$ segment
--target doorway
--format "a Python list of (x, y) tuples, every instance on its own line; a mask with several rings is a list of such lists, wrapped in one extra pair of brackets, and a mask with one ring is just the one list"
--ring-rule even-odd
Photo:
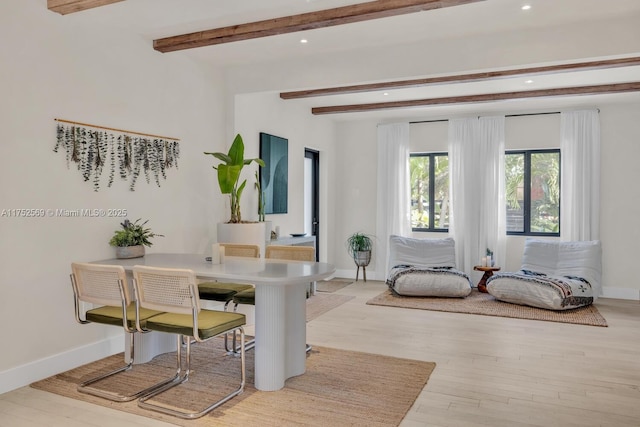
[(316, 261), (319, 261), (319, 236), (320, 232), (319, 215), (320, 208), (319, 205), (319, 152), (311, 149), (305, 149), (304, 174), (304, 231), (309, 235), (315, 236), (316, 242)]

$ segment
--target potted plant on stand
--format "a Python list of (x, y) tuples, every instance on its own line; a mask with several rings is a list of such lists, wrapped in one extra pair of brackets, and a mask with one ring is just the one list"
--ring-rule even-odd
[(360, 268), (362, 266), (364, 280), (366, 283), (366, 266), (370, 265), (372, 246), (373, 245), (371, 236), (358, 232), (351, 235), (346, 241), (348, 252), (352, 257), (357, 267), (356, 280), (357, 282)]
[[(218, 242), (233, 243), (258, 243), (261, 247), (261, 252), (264, 252), (265, 237), (270, 230), (266, 231), (264, 222), (242, 221), (240, 203), (242, 194), (247, 182), (246, 180), (240, 181), (242, 171), (245, 166), (254, 162), (261, 166), (265, 165), (264, 161), (259, 158), (244, 159), (244, 144), (241, 135), (237, 134), (227, 153), (215, 152), (205, 152), (204, 154), (211, 155), (222, 162), (212, 167), (217, 170), (217, 177), (220, 190), (222, 194), (228, 194), (230, 198), (230, 219), (225, 223), (218, 223)], [(244, 227), (238, 227), (237, 224), (249, 225)]]
[(151, 238), (156, 237), (165, 237), (160, 234), (153, 233), (150, 228), (144, 228), (148, 221), (147, 220), (140, 224), (141, 219), (138, 219), (133, 223), (127, 219), (121, 224), (122, 229), (116, 231), (108, 243), (116, 248), (116, 258), (133, 258), (145, 256), (145, 246), (152, 246)]

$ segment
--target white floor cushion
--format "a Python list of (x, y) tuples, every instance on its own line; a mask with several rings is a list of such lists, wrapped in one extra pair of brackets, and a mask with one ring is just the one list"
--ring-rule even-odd
[(591, 285), (584, 279), (577, 277), (555, 276), (549, 276), (528, 271), (522, 271), (515, 273), (499, 273), (495, 274), (487, 280), (487, 292), (501, 301), (552, 310), (566, 310), (586, 306), (592, 304), (594, 299)]
[(404, 266), (397, 266), (391, 270), (387, 283), (392, 290), (399, 295), (408, 296), (451, 297), (465, 297), (469, 295), (471, 291), (471, 283), (469, 277), (464, 273), (454, 269), (444, 268), (435, 268)]

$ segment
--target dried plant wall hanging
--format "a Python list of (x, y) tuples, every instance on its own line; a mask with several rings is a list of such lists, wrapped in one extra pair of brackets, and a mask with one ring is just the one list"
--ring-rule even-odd
[(179, 149), (179, 139), (152, 135), (57, 119), (57, 134), (54, 152), (64, 149), (68, 169), (74, 162), (82, 176), (85, 182), (92, 181), (95, 192), (100, 189), (103, 172), (108, 171), (107, 187), (111, 187), (116, 177), (116, 170), (120, 179), (129, 181), (129, 189), (133, 191), (141, 173), (149, 184), (152, 180), (160, 187), (160, 179), (166, 179), (166, 170), (172, 167), (178, 167)]

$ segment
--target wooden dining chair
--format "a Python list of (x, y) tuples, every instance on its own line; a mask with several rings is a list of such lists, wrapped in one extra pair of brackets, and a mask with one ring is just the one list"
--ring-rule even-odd
[[(308, 261), (314, 262), (316, 259), (315, 252), (315, 248), (311, 246), (291, 245), (267, 245), (265, 254), (266, 258), (287, 260)], [(316, 294), (316, 285), (313, 281), (310, 285), (307, 296)]]
[[(78, 391), (119, 402), (130, 401), (140, 397), (168, 383), (164, 381), (127, 394), (98, 388), (96, 383), (102, 380), (133, 368), (134, 354), (134, 334), (137, 330), (135, 322), (139, 323), (141, 332), (145, 332), (146, 320), (162, 312), (149, 309), (141, 309), (136, 313), (135, 305), (132, 301), (129, 287), (125, 271), (122, 266), (93, 264), (87, 263), (71, 263), (72, 272), (70, 276), (74, 297), (75, 318), (78, 323), (83, 324), (95, 323), (116, 326), (124, 329), (129, 348), (128, 363), (114, 370), (84, 381), (77, 387)], [(84, 302), (99, 306), (86, 311), (80, 310)]]
[[(185, 419), (193, 419), (201, 417), (243, 392), (245, 384), (245, 359), (244, 346), (245, 338), (243, 326), (247, 323), (243, 314), (201, 308), (195, 273), (191, 270), (134, 266), (133, 271), (137, 310), (148, 309), (165, 312), (147, 319), (145, 328), (149, 330), (175, 334), (177, 339), (177, 360), (182, 361), (181, 349), (183, 342), (186, 347), (184, 371), (180, 378), (153, 392), (139, 399), (137, 404), (142, 408), (152, 410)], [(201, 410), (195, 411), (184, 410), (149, 401), (155, 397), (189, 380), (191, 373), (191, 346), (192, 340), (199, 343), (224, 334), (238, 332), (240, 335), (241, 348), (240, 357), (240, 381), (238, 387)], [(136, 323), (137, 328), (141, 329), (143, 325)]]
[[(224, 309), (226, 310), (234, 295), (238, 292), (253, 288), (253, 286), (249, 284), (231, 283), (215, 281), (206, 281), (198, 284), (199, 297), (203, 300), (208, 300), (221, 302), (225, 303)], [(260, 258), (260, 247), (257, 245), (221, 243), (220, 246), (225, 248), (225, 256), (235, 256)]]

